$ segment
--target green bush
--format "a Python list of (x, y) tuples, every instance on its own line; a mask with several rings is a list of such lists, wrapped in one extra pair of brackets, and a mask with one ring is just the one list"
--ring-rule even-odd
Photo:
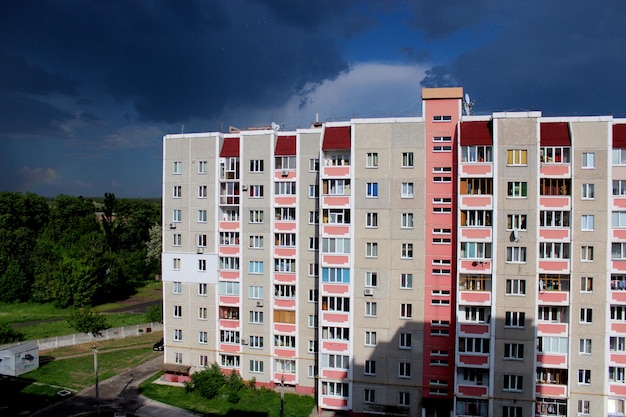
[(212, 365), (199, 372), (194, 373), (191, 377), (191, 382), (186, 385), (187, 391), (196, 391), (203, 397), (207, 399), (211, 399), (217, 396), (221, 391), (227, 381), (225, 376), (221, 371), (217, 363), (213, 363)]

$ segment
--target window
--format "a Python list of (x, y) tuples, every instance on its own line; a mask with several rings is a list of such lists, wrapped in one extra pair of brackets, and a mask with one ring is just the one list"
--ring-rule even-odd
[(405, 229), (412, 229), (414, 226), (414, 217), (413, 213), (402, 213), (401, 216), (401, 228)]
[(622, 384), (626, 384), (626, 368), (622, 367), (609, 366), (609, 376), (608, 378), (609, 382), (613, 382)]
[(275, 157), (275, 169), (280, 170), (295, 170), (296, 168), (296, 157), (294, 156), (279, 156)]
[(409, 407), (410, 405), (410, 396), (409, 392), (399, 392), (398, 395), (398, 405), (400, 406)]
[(231, 368), (239, 368), (240, 364), (240, 357), (236, 355), (220, 355), (220, 363), (222, 367)]
[(207, 210), (198, 210), (198, 222), (203, 223), (207, 222)]
[(566, 228), (570, 227), (570, 211), (540, 211), (540, 227), (557, 227)]
[(611, 224), (612, 228), (626, 228), (626, 211), (613, 211), (611, 214)]
[(278, 247), (295, 247), (296, 245), (296, 237), (295, 233), (276, 233), (275, 236), (275, 245)]
[(581, 308), (580, 311), (580, 323), (592, 323), (592, 309), (590, 308)]
[(523, 375), (510, 375), (504, 374), (503, 389), (505, 391), (517, 391), (519, 392), (523, 390)]
[(176, 341), (182, 341), (182, 330), (180, 329), (175, 329), (174, 332), (174, 336), (173, 340)]
[(208, 165), (208, 161), (198, 161), (198, 174), (205, 174), (207, 173)]
[(181, 259), (179, 258), (173, 258), (173, 269), (176, 270), (180, 270), (181, 268)]
[(583, 152), (582, 157), (582, 168), (589, 169), (595, 168), (595, 153), (591, 152)]
[(590, 380), (591, 370), (583, 369), (579, 369), (578, 372), (578, 383), (586, 385), (590, 384)]
[(594, 199), (595, 194), (594, 193), (594, 184), (582, 184), (582, 188), (581, 197), (583, 199), (591, 200)]
[(492, 146), (461, 146), (462, 158), (462, 162), (492, 162)]
[(376, 332), (374, 331), (366, 331), (365, 334), (365, 345), (368, 346), (376, 346)]
[(401, 275), (401, 279), (400, 288), (403, 289), (412, 289), (413, 287), (413, 274), (411, 273), (402, 273)]
[(263, 274), (264, 272), (264, 265), (263, 261), (250, 261), (249, 264), (249, 273), (254, 274)]
[(412, 152), (403, 152), (402, 155), (402, 168), (410, 168), (414, 167), (414, 153)]
[(540, 151), (541, 153), (541, 163), (561, 163), (570, 164), (570, 147), (541, 147)]
[(526, 283), (525, 279), (506, 279), (505, 293), (508, 295), (526, 295)]
[(350, 195), (351, 191), (351, 183), (349, 179), (324, 179), (322, 183), (322, 191), (323, 195)]
[(182, 294), (182, 282), (178, 282), (177, 281), (173, 282), (173, 294)]
[(348, 398), (349, 396), (349, 387), (348, 383), (334, 382), (326, 381), (322, 381), (322, 395), (325, 396), (337, 397)]
[(401, 303), (400, 306), (400, 318), (404, 319), (408, 319), (412, 318), (412, 304), (405, 303)]
[(414, 194), (414, 184), (411, 182), (404, 182), (402, 183), (401, 194), (402, 198), (413, 198)]
[(592, 246), (582, 246), (581, 262), (582, 261), (586, 261), (590, 262), (594, 260), (594, 247)]
[(412, 347), (412, 338), (410, 333), (400, 333), (399, 336), (399, 348), (402, 349), (411, 349)]
[(182, 306), (176, 305), (174, 306), (173, 317), (177, 318), (181, 318), (182, 316)]
[(252, 235), (250, 236), (249, 247), (251, 248), (258, 249), (263, 248), (264, 243), (264, 239), (263, 236), (259, 235)]
[(206, 296), (207, 294), (207, 284), (205, 283), (199, 283), (198, 286), (198, 295), (202, 296)]
[(206, 271), (207, 266), (206, 261), (205, 259), (199, 259), (198, 262), (198, 271)]
[(460, 226), (478, 227), (491, 226), (492, 224), (492, 210), (461, 210)]
[(612, 305), (610, 307), (610, 320), (613, 321), (626, 321), (626, 306)]
[(369, 257), (374, 258), (378, 257), (378, 243), (376, 242), (367, 242), (366, 245), (366, 257)]
[(398, 374), (400, 378), (410, 378), (411, 376), (411, 364), (408, 362), (400, 362), (399, 365), (399, 374)]
[(374, 182), (369, 182), (367, 183), (366, 192), (366, 197), (371, 198), (377, 198), (378, 196), (378, 183)]
[(612, 243), (612, 251), (611, 258), (614, 259), (626, 259), (626, 243)]
[(522, 360), (524, 357), (524, 345), (520, 343), (504, 343), (504, 359), (509, 360)]
[(540, 195), (549, 196), (567, 196), (571, 195), (571, 179), (567, 178), (540, 178)]
[(249, 313), (250, 319), (249, 317), (249, 322), (255, 324), (262, 324), (263, 322), (263, 312), (261, 311), (250, 311)]
[(183, 354), (179, 352), (175, 352), (175, 363), (178, 364), (182, 364), (183, 362)]
[[(309, 214), (309, 224), (319, 224), (319, 211), (310, 211)], [(295, 218), (294, 219), (295, 221)]]
[(274, 261), (274, 271), (277, 272), (291, 272), (291, 273), (295, 272), (295, 267), (296, 263), (295, 259), (277, 258)]
[(520, 312), (506, 311), (505, 314), (505, 327), (523, 328), (524, 326), (525, 316), (525, 312)]
[(523, 415), (523, 407), (517, 406), (503, 406), (502, 409), (502, 417), (522, 417)]
[(493, 178), (462, 178), (460, 181), (460, 194), (487, 195), (493, 194)]
[(489, 338), (484, 338), (458, 337), (459, 348), (459, 352), (468, 353), (489, 353)]
[(625, 196), (626, 194), (626, 180), (613, 180), (612, 183), (612, 195), (615, 196)]
[(207, 318), (207, 308), (205, 307), (199, 307), (198, 310), (198, 319), (201, 320), (206, 320)]
[(350, 253), (350, 238), (322, 238), (321, 253), (337, 253), (341, 254)]
[(437, 115), (433, 116), (433, 121), (438, 122), (445, 122), (452, 121), (452, 116), (450, 115)]
[(341, 327), (322, 327), (322, 333), (321, 338), (327, 340), (339, 340), (346, 341), (350, 340), (349, 335), (349, 328)]
[(173, 246), (181, 246), (182, 244), (182, 235), (180, 234), (174, 234), (173, 237)]
[[(262, 198), (264, 195), (264, 186), (262, 185), (251, 185), (249, 188), (249, 194), (250, 198)], [(277, 188), (279, 183), (277, 183), (276, 182)]]
[(309, 172), (318, 172), (319, 170), (319, 164), (320, 166), (319, 158), (313, 158), (309, 159)]
[(317, 315), (309, 315), (307, 319), (307, 326), (310, 328), (317, 328), (318, 326), (318, 319)]
[(173, 187), (173, 198), (181, 198), (182, 196), (182, 187), (179, 185)]
[(578, 414), (581, 415), (586, 415), (590, 414), (590, 401), (588, 400), (578, 400)]
[(263, 223), (263, 210), (250, 210), (249, 215), (249, 223)]
[(372, 376), (376, 375), (376, 361), (374, 360), (366, 360), (365, 362), (364, 371), (364, 375), (368, 375)]
[(579, 339), (579, 353), (582, 354), (591, 354), (592, 339), (588, 339), (582, 338), (583, 339)]
[(249, 293), (248, 298), (253, 299), (263, 299), (264, 294), (263, 293), (263, 287), (261, 286), (249, 286)]
[(593, 290), (593, 277), (590, 277), (584, 276), (582, 277), (581, 278), (581, 292), (592, 292)]
[(205, 331), (200, 331), (199, 334), (199, 343), (202, 344), (207, 344), (208, 342), (208, 333)]
[(240, 291), (240, 284), (239, 282), (227, 281), (220, 281), (219, 284), (219, 294), (222, 295), (239, 295)]
[(175, 222), (181, 222), (182, 220), (182, 211), (179, 209), (175, 209), (174, 211), (173, 209), (172, 221)]
[(279, 181), (274, 183), (275, 189), (275, 195), (295, 195), (297, 194), (296, 183), (295, 181)]
[(174, 161), (176, 162), (173, 162), (173, 174), (178, 175), (182, 174), (182, 162), (178, 161)]
[(517, 198), (527, 197), (528, 193), (527, 186), (527, 182), (517, 181), (508, 182), (507, 187), (507, 196)]
[(237, 257), (220, 257), (219, 260), (220, 264), (219, 265), (219, 269), (224, 270), (239, 270), (239, 258)]
[(364, 389), (364, 402), (367, 403), (375, 403), (375, 390), (371, 389)]
[(321, 356), (321, 366), (325, 368), (346, 369), (350, 369), (350, 361), (347, 355), (323, 354)]
[(507, 247), (507, 256), (506, 261), (510, 263), (526, 263), (526, 247)]
[(202, 185), (198, 186), (198, 198), (207, 198), (207, 186), (205, 185)]
[(365, 305), (365, 316), (368, 317), (376, 317), (377, 315), (377, 303), (375, 302), (366, 302)]
[(379, 286), (377, 284), (377, 276), (378, 276), (377, 272), (369, 272), (369, 271), (365, 273), (365, 287), (369, 287), (370, 288)]
[(253, 373), (263, 373), (264, 371), (264, 362), (259, 360), (250, 360), (250, 372)]
[(308, 276), (311, 277), (316, 277), (319, 275), (318, 271), (319, 265), (320, 264), (310, 263), (308, 265)]
[(552, 242), (540, 242), (539, 247), (539, 259), (570, 259), (570, 243)]
[(322, 299), (322, 311), (329, 311), (350, 312), (350, 299), (345, 297), (323, 296)]
[(274, 346), (277, 347), (295, 348), (296, 346), (296, 338), (295, 336), (283, 335), (275, 335), (274, 338)]
[(465, 306), (464, 309), (464, 315), (461, 316), (461, 321), (470, 322), (485, 323), (487, 318), (489, 318), (489, 311), (487, 307)]
[(350, 270), (347, 268), (330, 268), (326, 267), (322, 269), (322, 282), (327, 282), (346, 283), (350, 282)]
[(594, 229), (594, 215), (582, 215), (581, 218), (581, 230), (584, 231), (593, 231)]
[(466, 259), (491, 259), (492, 244), (485, 242), (461, 242), (461, 258)]
[(378, 213), (376, 212), (370, 212), (366, 213), (366, 227), (371, 228), (377, 228), (378, 226)]
[(508, 149), (507, 152), (507, 165), (514, 166), (527, 166), (527, 149)]
[(249, 164), (250, 168), (249, 171), (252, 173), (260, 173), (264, 172), (264, 160), (255, 159), (251, 159)]
[(366, 162), (366, 168), (377, 168), (378, 166), (378, 153), (374, 152), (369, 152), (371, 153), (367, 153)]
[(317, 184), (313, 185), (309, 185), (309, 198), (316, 198), (319, 196), (319, 192), (318, 188), (319, 188)]
[(527, 230), (527, 214), (508, 214), (507, 217), (507, 230)]
[(404, 259), (413, 259), (413, 244), (411, 243), (402, 243), (401, 248), (401, 258)]

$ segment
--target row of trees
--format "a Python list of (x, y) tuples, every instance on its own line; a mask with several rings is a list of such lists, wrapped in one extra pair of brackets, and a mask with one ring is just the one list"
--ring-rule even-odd
[[(159, 203), (142, 200), (116, 199), (114, 194), (108, 193), (99, 201), (63, 195), (50, 200), (32, 193), (5, 193), (0, 193), (0, 301), (7, 302), (25, 301), (42, 302), (54, 302), (57, 307), (84, 307), (125, 298), (147, 279), (151, 279), (160, 269), (160, 259), (157, 253), (160, 246), (160, 236), (161, 208)], [(148, 247), (152, 248), (151, 256), (147, 257)]]

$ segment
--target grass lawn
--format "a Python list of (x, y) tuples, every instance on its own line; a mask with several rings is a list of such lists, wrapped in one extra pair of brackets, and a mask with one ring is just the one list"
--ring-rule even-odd
[[(181, 408), (211, 416), (219, 416), (232, 415), (254, 417), (259, 416), (280, 417), (280, 393), (266, 389), (248, 390), (237, 404), (231, 404), (224, 398), (205, 399), (195, 392), (187, 393), (185, 388), (153, 384), (151, 383), (161, 375), (157, 375), (141, 384), (139, 390), (146, 397)], [(315, 406), (315, 401), (313, 397), (293, 394), (285, 394), (284, 413), (285, 417), (308, 417)]]

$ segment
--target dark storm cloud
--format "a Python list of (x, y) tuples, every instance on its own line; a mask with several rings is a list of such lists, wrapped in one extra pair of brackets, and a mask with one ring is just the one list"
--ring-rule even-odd
[(493, 41), (480, 48), (464, 53), (449, 65), (431, 68), (421, 85), (428, 86), (461, 85), (472, 94), (478, 111), (525, 110), (541, 110), (544, 115), (563, 115), (567, 114), (588, 115), (603, 114), (626, 115), (623, 96), (626, 89), (626, 80), (623, 75), (626, 59), (623, 48), (626, 43), (626, 27), (623, 23), (623, 18), (626, 14), (626, 2), (603, 2), (590, 7), (588, 2), (570, 1), (565, 8), (561, 2), (525, 2), (524, 7), (514, 6), (514, 10), (508, 10), (507, 14), (515, 18), (498, 27), (499, 34)]

